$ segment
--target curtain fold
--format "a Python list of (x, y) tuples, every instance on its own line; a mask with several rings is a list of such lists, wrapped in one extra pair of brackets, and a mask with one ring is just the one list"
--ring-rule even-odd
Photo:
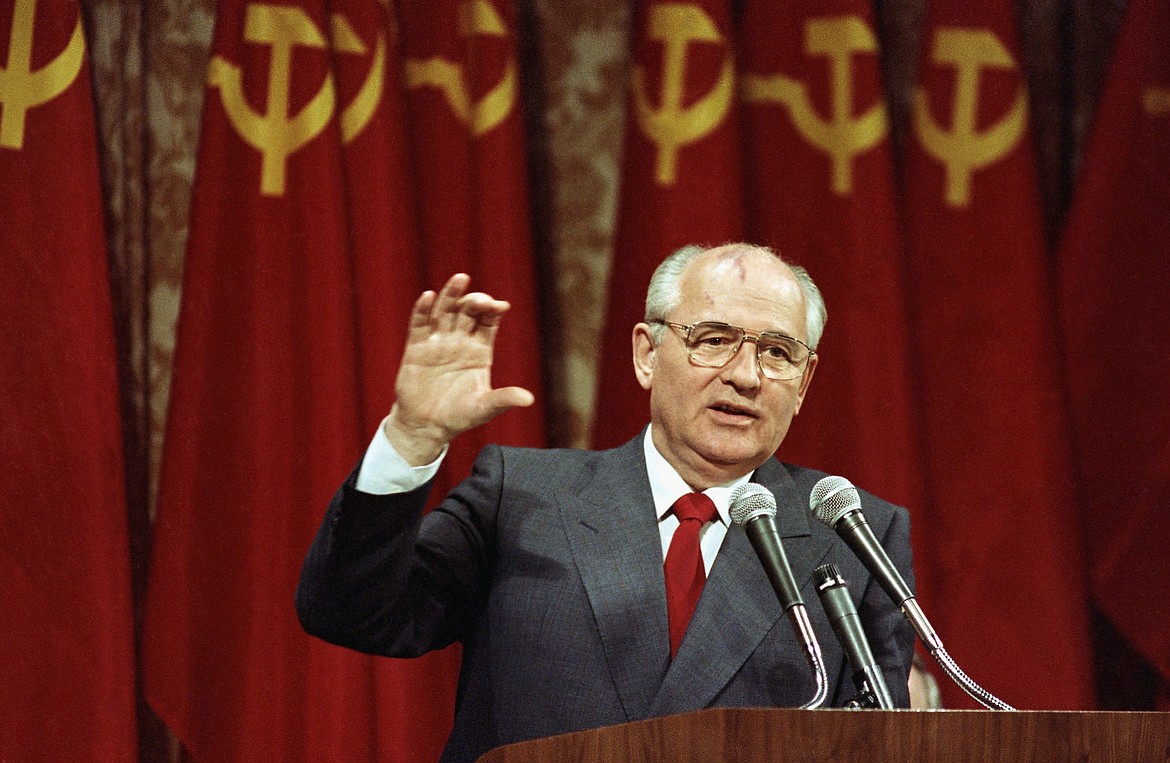
[(0, 180), (5, 192), (0, 217), (5, 266), (0, 271), (0, 535), (0, 630), (3, 635), (3, 657), (0, 661), (0, 760), (115, 760), (132, 758), (136, 751), (135, 668), (122, 412), (88, 50), (81, 11), (76, 2), (20, 2), (7, 5), (0, 32), (8, 47), (0, 79)]

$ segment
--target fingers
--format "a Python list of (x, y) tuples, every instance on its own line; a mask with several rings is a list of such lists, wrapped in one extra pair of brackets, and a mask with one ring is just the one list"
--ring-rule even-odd
[(464, 295), (470, 282), (470, 276), (461, 272), (451, 276), (439, 292), (432, 306), (430, 317), (432, 324), (437, 331), (450, 331), (455, 330), (460, 313), (459, 302)]
[(504, 315), (511, 306), (508, 302), (495, 299), (484, 293), (477, 292), (466, 295), (459, 300), (459, 315), (455, 323), (455, 329), (470, 334), (482, 334), (485, 340), (490, 341), (493, 337)]
[(421, 339), (436, 332), (459, 333), (473, 335), (482, 334), (481, 338), (490, 342), (504, 314), (510, 307), (508, 302), (496, 299), (482, 292), (466, 293), (471, 278), (467, 275), (460, 273), (451, 277), (439, 292), (427, 291), (418, 298), (412, 310), (410, 321), (411, 339)]
[(512, 386), (495, 389), (484, 396), (482, 403), (486, 416), (485, 421), (513, 408), (531, 406), (535, 401), (534, 395), (529, 390), (519, 387)]

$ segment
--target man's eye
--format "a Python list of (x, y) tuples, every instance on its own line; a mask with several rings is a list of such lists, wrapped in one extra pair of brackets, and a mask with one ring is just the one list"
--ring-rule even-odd
[(728, 340), (724, 337), (720, 336), (705, 336), (698, 339), (698, 343), (706, 346), (717, 347), (727, 343)]
[(786, 349), (780, 346), (767, 346), (765, 349), (765, 355), (771, 359), (780, 360), (791, 360), (790, 354)]

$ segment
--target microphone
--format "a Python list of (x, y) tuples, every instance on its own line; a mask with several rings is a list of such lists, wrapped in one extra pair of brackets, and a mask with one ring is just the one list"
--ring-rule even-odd
[(863, 707), (893, 709), (894, 705), (881, 670), (874, 658), (859, 617), (848, 591), (847, 584), (835, 564), (825, 564), (814, 570), (814, 581), (821, 601), (831, 625), (853, 668), (853, 681), (859, 693), (858, 703)]
[(851, 481), (839, 476), (827, 476), (817, 482), (810, 495), (810, 507), (818, 519), (836, 532), (851, 549), (900, 609), (931, 653), (951, 678), (972, 697), (989, 709), (1013, 710), (1013, 708), (979, 686), (962, 671), (949, 655), (903, 578), (874, 534), (862, 512), (859, 493)]
[(875, 577), (899, 608), (908, 600), (915, 599), (913, 594), (884, 549), (874, 535), (862, 511), (859, 494), (855, 486), (844, 477), (828, 476), (817, 482), (810, 495), (810, 508), (819, 520), (836, 531)]
[(775, 497), (767, 488), (756, 483), (748, 482), (736, 488), (731, 495), (729, 513), (734, 523), (743, 527), (764, 568), (783, 607), (786, 611), (795, 606), (804, 606), (803, 600), (783, 547), (775, 520), (777, 509)]
[(775, 497), (766, 487), (749, 482), (735, 488), (731, 495), (729, 513), (735, 524), (743, 527), (802, 646), (806, 658), (816, 677), (817, 688), (813, 699), (803, 707), (807, 709), (819, 707), (827, 699), (828, 681), (822, 657), (822, 653), (797, 584), (786, 556), (775, 521), (777, 510)]

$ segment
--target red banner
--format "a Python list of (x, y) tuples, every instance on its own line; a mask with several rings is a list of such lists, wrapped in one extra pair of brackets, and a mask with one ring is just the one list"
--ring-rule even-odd
[[(905, 209), (908, 226), (911, 315), (925, 447), (926, 502), (915, 517), (925, 549), (916, 565), (930, 595), (923, 604), (952, 655), (979, 684), (1010, 704), (1027, 709), (1073, 709), (1093, 707), (1085, 592), (1079, 571), (1082, 567), (1067, 426), (1060, 383), (1050, 278), (1043, 239), (1026, 88), (1020, 72), (1014, 6), (1008, 2), (977, 3), (955, 0), (929, 5), (924, 30)], [(943, 687), (947, 706), (974, 706), (947, 681)]]
[[(362, 432), (371, 437), (393, 402), (393, 384), (405, 339), (407, 317), (415, 299), (426, 287), (426, 263), (420, 250), (412, 165), (407, 132), (402, 76), (400, 19), (379, 7), (367, 0), (332, 0), (334, 65), (341, 108), (339, 116), (358, 315), (358, 356), (363, 414)], [(459, 653), (457, 648), (415, 659), (375, 660), (376, 759), (428, 763), (438, 758), (452, 726)], [(353, 45), (346, 45), (340, 19), (349, 20), (356, 33)]]
[(1170, 518), (1165, 507), (1170, 488), (1170, 291), (1170, 69), (1170, 6), (1157, 0), (1131, 1), (1077, 185), (1077, 191), (1059, 257), (1061, 305), (1076, 446), (1087, 521), (1091, 588), (1094, 604), (1159, 673), (1164, 687), (1170, 684), (1170, 606), (1164, 583), (1170, 566)]
[[(326, 7), (223, 4), (214, 45), (180, 337), (150, 597), (147, 665), (153, 704), (197, 756), (216, 760), (278, 758), (435, 760), (451, 728), (458, 649), (415, 660), (373, 660), (314, 641), (301, 632), (290, 605), (300, 561), (328, 499), (389, 409), (409, 308), (420, 291), (458, 270), (470, 273), (475, 287), (514, 303), (497, 351), (496, 383), (520, 384), (540, 394), (541, 372), (513, 15), (484, 2), (434, 7), (405, 4), (392, 20), (375, 4), (338, 0)], [(540, 406), (508, 414), (451, 447), (440, 482), (461, 479), (482, 442), (543, 445), (543, 412)], [(280, 675), (280, 700), (262, 699), (261, 687)]]
[(0, 182), (6, 190), (0, 216), (5, 265), (0, 271), (0, 453), (4, 476), (0, 484), (0, 678), (0, 760), (132, 760), (136, 755), (134, 652), (122, 437), (113, 318), (89, 68), (80, 9), (75, 2), (9, 2), (0, 17), (0, 129)]
[(404, 65), (415, 172), (415, 205), (419, 209), (428, 288), (438, 289), (452, 273), (465, 272), (471, 276), (471, 288), (511, 302), (511, 308), (497, 337), (493, 373), (494, 386), (521, 386), (536, 394), (535, 406), (510, 411), (453, 442), (434, 490), (436, 500), (467, 475), (476, 455), (485, 444), (540, 446), (546, 444), (539, 306), (537, 302), (521, 100), (516, 10), (512, 2), (433, 3), (422, 0), (408, 0), (400, 4), (405, 56)]
[[(441, 694), (399, 691), (415, 666), (376, 660), (314, 640), (301, 630), (292, 605), (300, 565), (330, 496), (353, 466), (388, 407), (407, 312), (420, 287), (400, 126), (395, 24), (378, 8), (338, 2), (329, 7), (224, 2), (220, 4), (211, 58), (157, 519), (147, 610), (144, 660), (149, 701), (198, 760), (368, 760), (412, 750), (419, 760), (435, 759), (450, 722), (450, 702)], [(402, 724), (413, 722), (417, 736), (404, 744)]]
[(916, 445), (911, 398), (902, 263), (894, 196), (889, 125), (880, 78), (880, 56), (870, 3), (859, 0), (760, 2), (747, 3), (740, 33), (749, 239), (770, 245), (788, 259), (807, 268), (823, 293), (830, 316), (812, 389), (780, 451), (780, 458), (845, 476), (888, 499), (913, 507), (919, 504)]
[(634, 325), (643, 319), (646, 289), (651, 273), (668, 254), (686, 244), (716, 245), (742, 239), (741, 159), (736, 114), (737, 88), (729, 5), (725, 0), (707, 0), (690, 4), (641, 2), (635, 10), (631, 91), (626, 128), (618, 228), (608, 290), (608, 309), (602, 338), (593, 440), (597, 447), (612, 447), (632, 437), (649, 419), (648, 393), (641, 389), (633, 374), (631, 340)]

